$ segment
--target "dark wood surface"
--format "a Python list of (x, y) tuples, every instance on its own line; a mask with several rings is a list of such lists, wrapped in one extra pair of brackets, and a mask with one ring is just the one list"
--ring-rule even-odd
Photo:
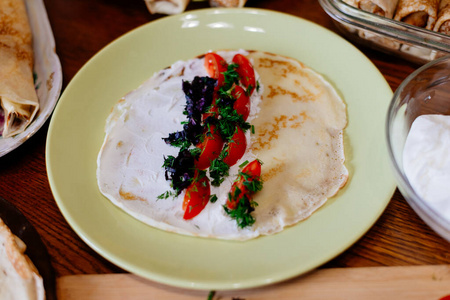
[[(71, 275), (75, 274), (112, 273), (123, 271), (104, 259), (90, 248), (74, 233), (61, 214), (55, 202), (48, 183), (45, 161), (45, 149), (48, 121), (37, 134), (17, 149), (0, 159), (0, 196), (17, 206), (38, 231), (49, 251), (57, 276)], [(48, 15), (56, 41), (56, 50), (61, 60), (63, 71), (63, 90), (79, 69), (96, 53), (113, 40), (136, 27), (164, 16), (160, 15), (150, 15), (143, 0), (128, 1), (122, 0), (45, 0)], [(450, 244), (433, 232), (416, 214), (408, 205), (400, 193), (396, 191), (385, 212), (368, 233), (346, 251), (322, 267), (398, 266), (405, 265), (450, 264)], [(270, 9), (298, 16), (312, 21), (337, 32), (331, 18), (323, 11), (317, 0), (249, 0), (246, 6)], [(358, 47), (376, 65), (394, 90), (418, 65), (359, 46)], [(208, 7), (208, 2), (190, 2), (188, 10)]]

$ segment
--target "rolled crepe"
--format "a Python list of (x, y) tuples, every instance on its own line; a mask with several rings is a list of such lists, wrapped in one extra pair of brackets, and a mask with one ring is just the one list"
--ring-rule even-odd
[(398, 0), (345, 0), (343, 1), (352, 6), (356, 7), (362, 10), (382, 16), (388, 18), (392, 19), (394, 15), (395, 10), (397, 6)]
[[(348, 4), (362, 10), (382, 16), (388, 18), (392, 19), (398, 2), (398, 0), (343, 0)], [(400, 44), (396, 41), (389, 38), (386, 38), (376, 33), (371, 32), (366, 30), (358, 30), (357, 32), (358, 36), (362, 38), (385, 48), (392, 49), (400, 49)]]
[(210, 0), (210, 6), (215, 7), (242, 7), (245, 5), (246, 1), (247, 0)]
[(439, 5), (439, 0), (399, 0), (396, 12), (394, 18), (395, 20), (400, 21), (416, 26), (432, 30), (436, 22), (437, 17), (437, 13)]
[(166, 14), (170, 15), (182, 13), (186, 8), (189, 2), (189, 0), (145, 0), (145, 2), (150, 13), (155, 14), (155, 13)]
[(450, 0), (441, 0), (440, 3), (439, 7), (439, 11), (436, 23), (433, 29), (434, 31), (444, 33), (450, 35)]
[(33, 60), (32, 37), (25, 6), (23, 0), (0, 0), (0, 100), (5, 120), (3, 125), (2, 134), (4, 138), (10, 137), (24, 131), (27, 126), (31, 123), (39, 108), (38, 98), (35, 90), (33, 78)]

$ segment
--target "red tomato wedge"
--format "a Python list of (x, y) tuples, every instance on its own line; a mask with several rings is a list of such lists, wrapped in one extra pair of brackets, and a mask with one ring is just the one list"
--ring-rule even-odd
[(231, 94), (236, 100), (233, 107), (236, 111), (239, 114), (243, 116), (244, 122), (248, 118), (250, 111), (250, 99), (246, 94), (245, 90), (240, 86), (234, 86), (232, 90)]
[(210, 125), (206, 132), (203, 140), (197, 147), (201, 149), (201, 152), (195, 164), (198, 169), (203, 170), (207, 169), (210, 165), (212, 160), (216, 159), (220, 154), (223, 147), (224, 142), (217, 129), (215, 125)]
[(255, 73), (251, 63), (250, 62), (246, 57), (240, 54), (236, 54), (232, 59), (233, 63), (237, 64), (238, 66), (236, 70), (240, 77), (241, 82), (249, 92), (248, 95), (251, 95), (256, 86)]
[(247, 145), (247, 141), (244, 133), (241, 128), (237, 127), (236, 126), (236, 131), (233, 135), (229, 143), (228, 144), (228, 149), (227, 154), (224, 158), (223, 160), (227, 165), (232, 166), (243, 156), (246, 150)]
[(208, 177), (204, 176), (199, 179), (197, 174), (190, 186), (186, 190), (182, 207), (185, 212), (183, 218), (186, 220), (191, 219), (198, 215), (204, 208), (209, 201), (210, 195), (210, 186)]
[(221, 87), (223, 85), (224, 81), (224, 75), (223, 73), (227, 71), (228, 65), (226, 61), (219, 55), (215, 53), (207, 53), (204, 58), (204, 65), (206, 70), (211, 78), (217, 79), (218, 81), (217, 87)]
[(250, 183), (256, 179), (259, 180), (261, 173), (261, 164), (259, 160), (254, 160), (244, 167), (241, 173), (247, 174), (245, 176), (239, 175), (238, 179), (233, 184), (230, 191), (230, 196), (226, 204), (229, 209), (235, 209), (240, 201), (245, 195), (250, 198), (253, 193), (247, 187), (244, 183)]

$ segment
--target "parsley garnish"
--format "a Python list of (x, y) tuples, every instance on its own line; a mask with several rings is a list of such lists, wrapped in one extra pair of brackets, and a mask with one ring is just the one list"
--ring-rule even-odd
[(174, 195), (173, 192), (169, 191), (166, 191), (166, 192), (158, 196), (157, 195), (157, 199), (165, 199), (169, 198), (169, 197)]
[(247, 159), (246, 161), (239, 165), (239, 167), (240, 169), (247, 165), (249, 162)]
[(243, 228), (250, 226), (254, 224), (255, 220), (251, 213), (258, 204), (254, 201), (250, 200), (247, 195), (243, 195), (243, 196), (238, 203), (236, 209), (230, 209), (225, 205), (223, 206), (225, 211), (231, 218), (236, 220), (238, 227)]
[(231, 88), (233, 84), (238, 84), (239, 80), (239, 75), (236, 70), (237, 69), (239, 65), (237, 64), (229, 64), (227, 69), (228, 70), (223, 73), (224, 77), (224, 84), (222, 88), (223, 90), (227, 91)]
[(232, 136), (236, 131), (238, 126), (242, 129), (244, 133), (251, 128), (250, 123), (246, 122), (241, 115), (236, 112), (232, 106), (221, 106), (219, 103), (219, 118), (217, 123), (219, 131), (222, 137), (226, 140), (230, 140)]
[[(224, 162), (223, 161), (222, 155), (221, 155), (217, 158), (211, 162), (211, 165), (209, 169), (209, 173), (212, 180), (211, 183), (214, 186), (220, 186), (220, 184), (224, 181), (224, 177), (228, 176), (230, 167)], [(224, 152), (224, 150), (221, 151)]]
[(215, 203), (218, 199), (218, 197), (214, 194), (212, 195), (210, 195), (210, 199), (208, 200), (212, 203)]

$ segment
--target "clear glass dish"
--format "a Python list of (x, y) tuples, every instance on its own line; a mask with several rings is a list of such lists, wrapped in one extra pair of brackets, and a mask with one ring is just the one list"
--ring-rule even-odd
[(450, 36), (383, 17), (362, 10), (351, 6), (339, 0), (318, 0), (325, 11), (334, 21), (337, 27), (344, 36), (352, 41), (386, 53), (392, 54), (414, 62), (419, 64), (423, 64), (450, 53)]
[(399, 189), (409, 204), (416, 212), (431, 228), (448, 241), (450, 242), (450, 222), (445, 218), (441, 212), (437, 210), (422, 199), (415, 191), (408, 180), (403, 167), (403, 153), (405, 142), (413, 121), (420, 115), (431, 114), (450, 115), (450, 56), (445, 56), (427, 64), (421, 67), (410, 75), (399, 87), (394, 95), (388, 111), (386, 126), (386, 130), (388, 149), (389, 154), (397, 181)]

